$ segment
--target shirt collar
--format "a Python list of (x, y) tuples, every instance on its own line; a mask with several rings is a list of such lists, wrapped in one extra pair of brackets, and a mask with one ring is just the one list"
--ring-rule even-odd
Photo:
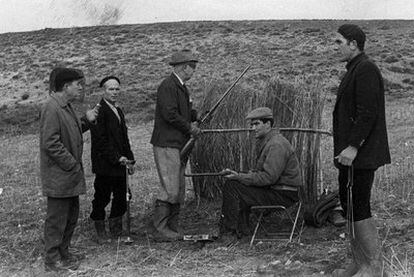
[(107, 104), (108, 106), (114, 109), (116, 109), (118, 106), (116, 102), (115, 103), (114, 105), (112, 104), (104, 98), (103, 99)]
[(177, 78), (179, 80), (180, 84), (184, 86), (184, 83), (180, 77), (173, 71), (173, 73)]

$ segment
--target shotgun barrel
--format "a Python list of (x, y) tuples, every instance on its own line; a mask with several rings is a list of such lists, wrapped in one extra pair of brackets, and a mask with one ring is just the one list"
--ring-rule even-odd
[[(204, 123), (215, 111), (226, 96), (228, 95), (238, 82), (249, 69), (252, 65), (248, 65), (238, 77), (224, 93), (211, 109), (204, 115), (200, 121), (200, 125)], [(191, 152), (195, 142), (196, 138), (192, 137), (191, 137), (184, 146), (180, 152), (180, 156), (181, 160), (185, 160), (189, 155)]]

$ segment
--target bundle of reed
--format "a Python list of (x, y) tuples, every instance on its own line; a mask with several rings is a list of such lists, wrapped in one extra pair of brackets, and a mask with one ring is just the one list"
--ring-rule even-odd
[[(251, 109), (261, 106), (272, 108), (275, 118), (275, 127), (289, 127), (307, 129), (320, 129), (322, 116), (324, 98), (322, 93), (322, 82), (317, 78), (309, 78), (296, 79), (291, 83), (284, 82), (276, 78), (271, 79), (266, 82), (263, 91), (253, 93), (244, 89), (240, 86), (236, 87), (215, 113), (211, 120), (202, 126), (203, 129), (227, 129), (247, 127), (248, 122), (244, 118)], [(218, 133), (211, 132), (203, 134), (197, 142), (191, 157), (191, 167), (193, 172), (218, 172), (225, 168), (229, 168), (238, 171), (247, 171), (254, 166), (255, 159), (254, 136), (251, 132), (245, 131), (238, 132)], [(319, 155), (320, 133), (304, 132), (295, 130), (282, 132), (295, 149), (300, 165), (304, 187), (304, 197), (306, 202), (314, 202), (317, 198), (319, 170)], [(196, 192), (205, 197), (214, 197), (219, 194), (221, 185), (224, 181), (222, 177), (198, 177), (193, 179)], [(200, 110), (207, 110), (225, 89), (225, 85), (218, 83), (207, 91)]]

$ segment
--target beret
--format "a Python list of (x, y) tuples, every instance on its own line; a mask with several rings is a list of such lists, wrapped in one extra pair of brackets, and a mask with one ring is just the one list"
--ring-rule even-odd
[(98, 86), (103, 87), (106, 82), (111, 79), (117, 80), (116, 81), (120, 84), (121, 84), (120, 80), (118, 80), (120, 79), (114, 76), (108, 76), (104, 78), (100, 81), (100, 85)]
[(63, 87), (65, 83), (67, 83), (84, 78), (83, 72), (81, 70), (68, 68), (60, 68), (60, 69), (56, 71), (55, 82), (55, 89), (56, 91), (60, 91)]
[(188, 62), (198, 62), (197, 58), (193, 54), (190, 50), (186, 49), (185, 49), (183, 50), (182, 50), (173, 54), (169, 63), (169, 65), (173, 65), (172, 66)]
[(246, 119), (252, 119), (250, 120), (257, 119), (273, 119), (273, 114), (270, 108), (266, 107), (260, 107), (251, 111), (247, 114)]
[(350, 41), (351, 41), (355, 40), (357, 43), (361, 43), (365, 42), (366, 37), (365, 34), (359, 26), (352, 24), (343, 24), (345, 25), (341, 25), (338, 29), (338, 33), (339, 33), (345, 38)]

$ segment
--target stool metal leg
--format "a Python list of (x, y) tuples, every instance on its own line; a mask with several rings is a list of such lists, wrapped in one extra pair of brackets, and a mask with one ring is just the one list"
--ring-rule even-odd
[(255, 229), (250, 242), (250, 245), (251, 247), (253, 243), (257, 233), (259, 226), (260, 226), (264, 211), (261, 211), (256, 225)]

